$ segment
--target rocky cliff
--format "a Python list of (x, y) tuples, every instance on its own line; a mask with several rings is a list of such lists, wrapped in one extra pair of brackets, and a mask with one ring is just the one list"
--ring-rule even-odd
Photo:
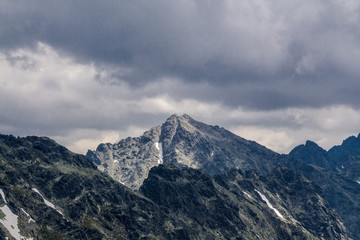
[(152, 167), (156, 166), (162, 163), (171, 163), (179, 167), (189, 167), (197, 169), (201, 169), (211, 175), (227, 173), (231, 168), (237, 168), (245, 170), (256, 169), (263, 174), (267, 174), (277, 165), (279, 154), (276, 153), (260, 145), (255, 142), (244, 139), (222, 128), (205, 124), (197, 121), (186, 115), (173, 115), (161, 125), (153, 128), (146, 132), (140, 137), (124, 139), (115, 144), (100, 144), (95, 151), (88, 151), (87, 156), (97, 164), (99, 169), (107, 173), (115, 179), (134, 189), (138, 189)]

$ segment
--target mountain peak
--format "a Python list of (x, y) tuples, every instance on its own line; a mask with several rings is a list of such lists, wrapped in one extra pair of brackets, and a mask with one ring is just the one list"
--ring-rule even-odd
[(322, 149), (318, 144), (310, 140), (307, 140), (305, 144), (305, 147), (318, 148)]
[(348, 161), (349, 156), (356, 156), (360, 155), (360, 133), (357, 137), (353, 136), (351, 136), (344, 140), (341, 145), (336, 146), (332, 147), (329, 151), (329, 154), (336, 160), (341, 162)]
[(195, 120), (188, 115), (186, 114), (179, 115), (177, 114), (173, 114), (163, 123), (166, 124), (173, 124), (178, 125), (180, 123), (188, 123), (189, 121), (193, 121)]
[(290, 153), (291, 156), (297, 152), (302, 151), (309, 151), (313, 153), (311, 154), (317, 154), (315, 155), (321, 154), (325, 154), (323, 153), (327, 151), (325, 150), (318, 145), (318, 144), (313, 141), (309, 140), (308, 140), (304, 143), (306, 144), (302, 144), (294, 148)]
[(95, 151), (91, 151), (86, 155), (90, 158), (97, 164), (99, 168), (117, 180), (132, 188), (139, 188), (142, 182), (148, 175), (149, 170), (153, 167), (163, 163), (171, 163), (180, 168), (189, 167), (197, 169), (201, 169), (211, 175), (226, 173), (232, 168), (251, 169), (255, 169), (264, 174), (269, 173), (276, 164), (278, 154), (254, 142), (246, 140), (222, 128), (206, 124), (195, 120), (186, 114), (181, 115), (173, 114), (161, 125), (154, 127), (145, 133), (141, 137), (122, 140), (118, 143), (113, 145), (106, 145), (106, 148), (99, 148)]
[(168, 120), (171, 119), (180, 119), (178, 120), (182, 119), (184, 120), (187, 119), (192, 119), (190, 115), (186, 114), (178, 115), (180, 114), (172, 114), (168, 119)]
[(326, 150), (322, 148), (316, 143), (312, 141), (308, 140), (307, 140), (305, 144), (300, 145), (294, 148), (289, 154), (291, 156), (308, 164), (310, 164), (324, 168), (333, 169), (335, 168), (334, 164), (335, 164), (333, 160)]

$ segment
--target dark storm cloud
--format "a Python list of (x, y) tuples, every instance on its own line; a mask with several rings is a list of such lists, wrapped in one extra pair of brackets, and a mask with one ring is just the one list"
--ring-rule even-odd
[(259, 109), (275, 109), (296, 106), (322, 106), (336, 104), (349, 104), (358, 107), (360, 95), (356, 92), (360, 87), (360, 38), (359, 3), (350, 0), (334, 1), (261, 1), (173, 1), (163, 0), (145, 1), (115, 0), (101, 1), (11, 1), (3, 0), (0, 4), (0, 48), (5, 52), (20, 48), (33, 48), (40, 41), (49, 45), (66, 55), (70, 55), (80, 62), (93, 63), (99, 68), (112, 68), (111, 79), (126, 81), (137, 88), (165, 77), (179, 79), (186, 84), (203, 84), (194, 89), (174, 90), (174, 96), (219, 101), (230, 106), (242, 106)]

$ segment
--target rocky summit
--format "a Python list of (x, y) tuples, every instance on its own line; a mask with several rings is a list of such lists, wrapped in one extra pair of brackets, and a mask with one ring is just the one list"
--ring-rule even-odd
[(201, 169), (211, 175), (227, 173), (230, 169), (235, 168), (246, 170), (255, 169), (263, 174), (269, 173), (278, 163), (279, 154), (276, 153), (255, 142), (244, 139), (218, 126), (212, 126), (196, 121), (186, 114), (181, 116), (177, 115), (172, 115), (161, 125), (154, 127), (139, 137), (125, 139), (115, 144), (108, 143), (99, 145), (95, 151), (88, 151), (87, 157), (93, 160), (99, 169), (107, 173), (116, 180), (133, 189), (138, 189), (147, 176), (150, 169), (163, 163), (171, 163), (179, 167), (188, 167), (197, 169)]
[(266, 177), (254, 171), (231, 170), (226, 174), (212, 176), (201, 170), (189, 168), (179, 168), (172, 164), (161, 164), (151, 169), (139, 191), (133, 191), (97, 169), (93, 162), (84, 156), (73, 153), (46, 137), (30, 137), (22, 138), (5, 135), (0, 135), (0, 239), (97, 239), (209, 239), (327, 239), (348, 239), (346, 230), (337, 214), (331, 210), (323, 196), (320, 188), (305, 177), (284, 167), (277, 167)]

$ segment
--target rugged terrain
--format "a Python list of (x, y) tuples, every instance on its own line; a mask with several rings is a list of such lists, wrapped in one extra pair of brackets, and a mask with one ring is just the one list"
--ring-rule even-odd
[(141, 137), (124, 139), (115, 144), (100, 144), (96, 151), (88, 151), (87, 156), (95, 162), (99, 169), (106, 172), (115, 179), (134, 189), (138, 189), (146, 178), (150, 169), (162, 163), (171, 163), (179, 167), (189, 167), (202, 170), (210, 175), (219, 174), (226, 174), (230, 169), (255, 170), (262, 176), (266, 176), (276, 167), (280, 164), (289, 168), (296, 172), (300, 172), (320, 186), (331, 208), (335, 209), (343, 220), (352, 238), (360, 239), (360, 153), (360, 138), (354, 136), (347, 139), (340, 146), (336, 146), (328, 151), (321, 148), (315, 143), (310, 141), (293, 149), (289, 155), (280, 155), (252, 141), (247, 140), (235, 135), (221, 127), (208, 125), (197, 121), (186, 115), (173, 115), (161, 125), (155, 127), (144, 133)]
[(212, 176), (200, 170), (185, 168), (181, 169), (171, 164), (160, 165), (151, 169), (148, 177), (140, 188), (140, 192), (133, 191), (100, 171), (96, 167), (90, 160), (81, 155), (75, 154), (46, 137), (34, 137), (18, 138), (0, 134), (0, 238), (19, 239), (347, 239), (346, 230), (336, 213), (330, 209), (319, 188), (305, 177), (281, 166), (273, 170), (268, 177), (264, 177), (253, 171), (230, 170), (226, 175), (218, 175)]
[(313, 142), (307, 141), (305, 145), (301, 145), (293, 149), (289, 154), (292, 158), (283, 163), (291, 168), (301, 172), (319, 185), (323, 189), (325, 198), (328, 200), (330, 207), (336, 210), (343, 220), (350, 233), (350, 236), (355, 239), (360, 239), (360, 194), (359, 169), (359, 157), (360, 149), (359, 138), (351, 137), (344, 141), (342, 145), (333, 147), (328, 151), (323, 149)]
[(270, 173), (272, 169), (277, 166), (279, 154), (276, 153), (260, 145), (255, 142), (244, 139), (222, 128), (205, 124), (197, 121), (186, 115), (172, 115), (161, 125), (155, 127), (144, 133), (141, 137), (129, 138), (122, 140), (115, 144), (108, 143), (99, 145), (96, 151), (88, 151), (87, 156), (97, 164), (99, 169), (106, 172), (115, 179), (133, 189), (138, 189), (146, 177), (151, 168), (162, 163), (171, 163), (180, 167), (189, 167), (197, 169), (201, 169), (211, 175), (227, 173), (230, 169), (235, 168), (246, 170), (255, 169), (264, 174)]
[[(181, 218), (189, 218), (199, 223), (202, 228), (207, 227), (216, 228), (212, 233), (216, 238), (221, 234), (224, 239), (231, 239), (235, 236), (242, 236), (240, 239), (337, 239), (346, 239), (344, 233), (345, 229), (334, 211), (330, 210), (322, 195), (320, 188), (302, 175), (283, 167), (278, 167), (266, 178), (253, 171), (232, 170), (226, 175), (218, 175), (212, 178), (204, 172), (190, 168), (180, 169), (170, 165), (161, 165), (151, 170), (140, 191), (156, 203), (168, 209), (171, 215)], [(200, 239), (208, 239), (205, 235)], [(201, 228), (195, 230), (201, 232)]]

